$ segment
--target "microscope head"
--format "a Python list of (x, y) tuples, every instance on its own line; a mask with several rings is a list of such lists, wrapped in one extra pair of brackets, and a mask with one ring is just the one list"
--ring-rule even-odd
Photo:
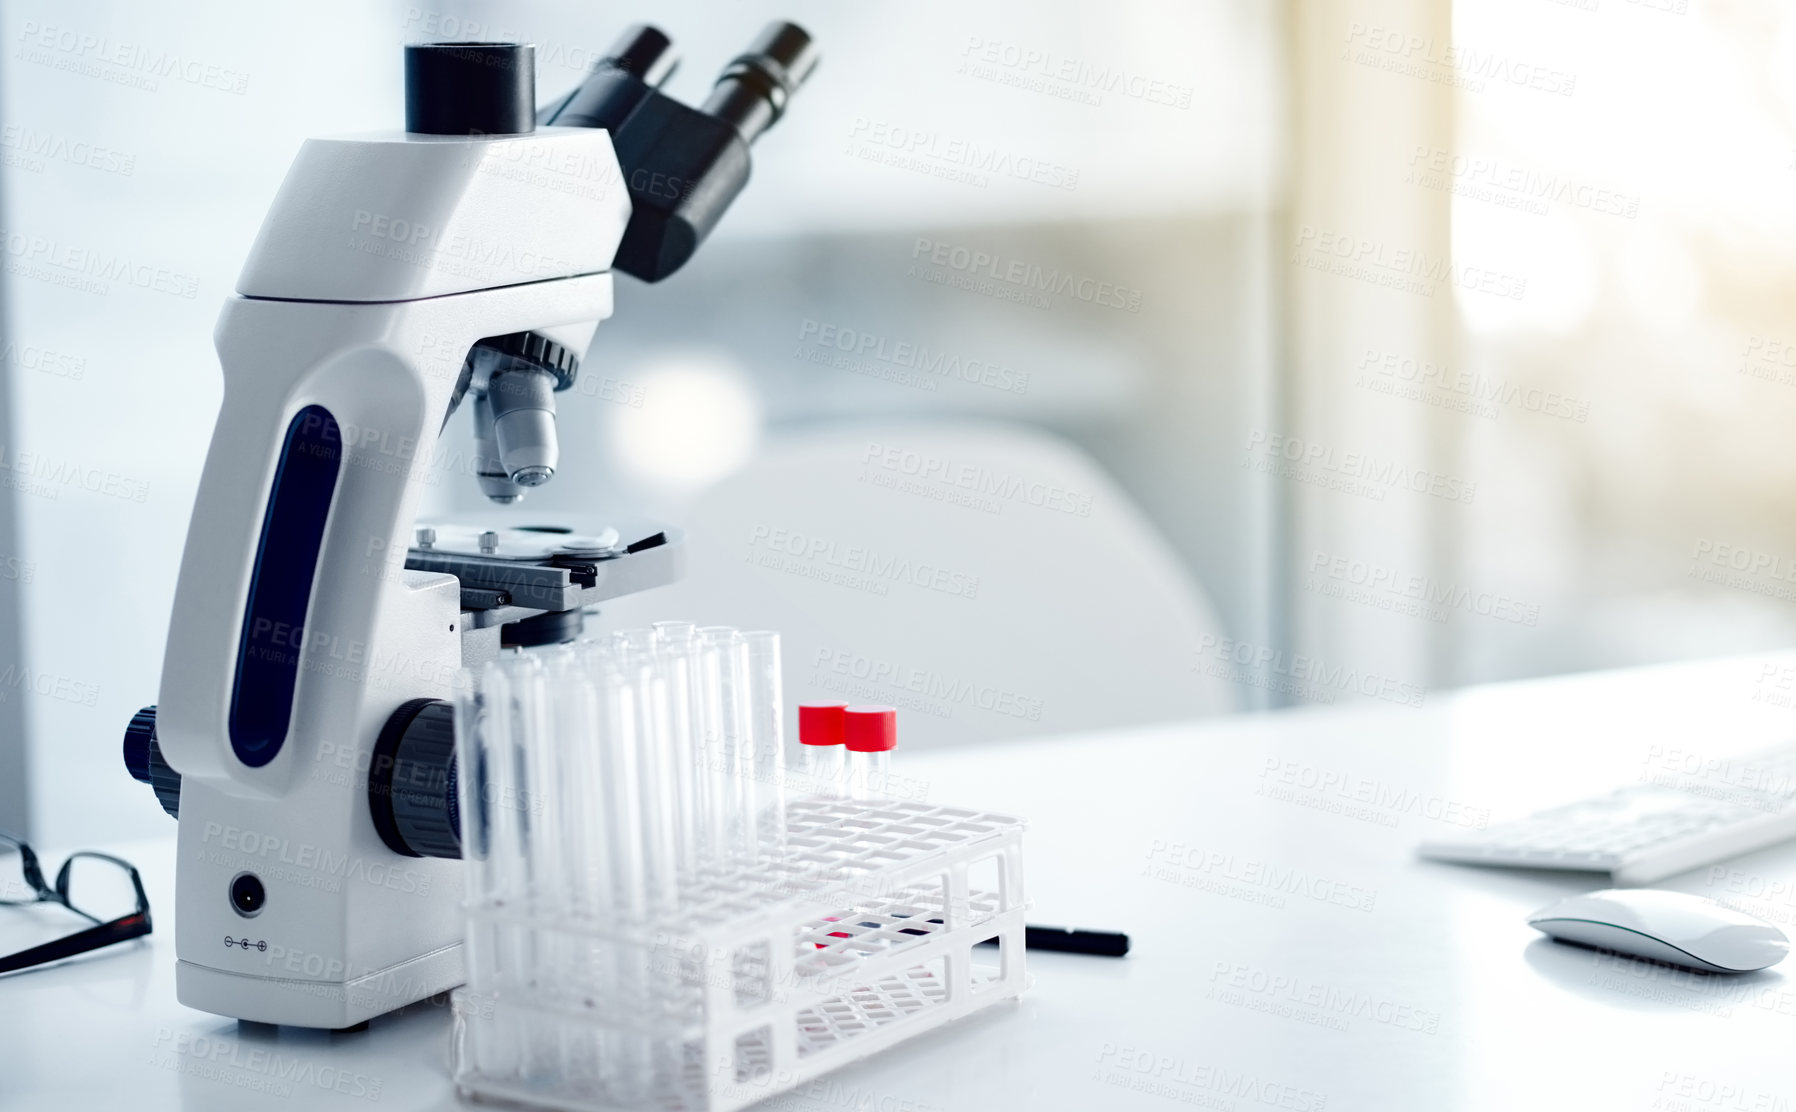
[[(530, 48), (509, 44), (418, 44), (407, 47), (407, 131), (426, 134), (521, 133), (543, 126), (602, 128), (609, 133), (630, 198), (631, 214), (612, 266), (645, 281), (656, 282), (684, 266), (749, 179), (749, 145), (780, 118), (791, 96), (814, 69), (818, 56), (808, 33), (795, 24), (775, 22), (723, 69), (702, 111), (664, 96), (658, 89), (678, 64), (670, 38), (645, 24), (628, 29), (576, 89), (532, 118), (527, 109), (533, 76)], [(559, 461), (554, 393), (570, 389), (578, 375), (578, 354), (546, 334), (527, 332), (485, 339), (470, 350), (454, 400), (470, 395), (474, 414), (476, 473), (481, 492), (497, 504), (511, 504), (552, 477)]]

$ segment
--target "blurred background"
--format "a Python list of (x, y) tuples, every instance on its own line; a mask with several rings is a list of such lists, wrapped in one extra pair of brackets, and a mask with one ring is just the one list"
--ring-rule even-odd
[[(771, 18), (804, 23), (825, 59), (784, 120), (757, 145), (752, 183), (691, 265), (656, 287), (626, 278), (560, 413), (564, 470), (517, 510), (493, 511), (452, 461), (425, 476), (425, 513), (521, 522), (650, 515), (688, 529), (688, 581), (608, 607), (600, 625), (679, 617), (783, 631), (788, 704), (823, 696), (903, 707), (908, 744), (963, 744), (1194, 715), (1353, 704), (1416, 706), (1464, 684), (1783, 646), (1796, 630), (1796, 474), (1783, 429), (1796, 404), (1796, 251), (1796, 13), (1766, 0), (1167, 0), (824, 4), (819, 0), (671, 0), (648, 9), (558, 1), (262, 4), (6, 0), (0, 6), (0, 825), (62, 845), (158, 832), (167, 819), (119, 767), (118, 739), (133, 710), (154, 701), (179, 555), (222, 384), (210, 330), (294, 151), (306, 135), (399, 127), (403, 42), (505, 39), (537, 43), (539, 100), (568, 90), (626, 24), (649, 19), (671, 33), (685, 59), (668, 90), (697, 103), (721, 67)], [(457, 415), (441, 459), (466, 458), (468, 418)]]

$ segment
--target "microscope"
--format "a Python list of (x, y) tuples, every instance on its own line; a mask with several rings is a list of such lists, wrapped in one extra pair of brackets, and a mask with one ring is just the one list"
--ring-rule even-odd
[[(459, 811), (449, 695), (457, 674), (506, 650), (573, 641), (595, 603), (672, 582), (680, 573), (681, 539), (673, 529), (425, 524), (415, 520), (421, 489), (446, 474), (468, 473), (492, 502), (513, 505), (557, 470), (556, 396), (576, 387), (581, 353), (613, 306), (613, 271), (655, 283), (683, 266), (747, 182), (750, 144), (780, 117), (818, 58), (807, 33), (776, 22), (724, 69), (702, 110), (660, 92), (676, 61), (669, 38), (651, 27), (632, 27), (572, 92), (537, 111), (532, 46), (496, 43), (411, 44), (405, 48), (406, 131), (308, 139), (283, 182), (214, 332), (226, 383), (181, 562), (157, 705), (137, 713), (124, 736), (125, 764), (178, 821), (177, 996), (184, 1005), (241, 1020), (346, 1030), (463, 982)], [(442, 429), (465, 401), (475, 427), (472, 458), (436, 448)], [(528, 795), (480, 803), (531, 816)]]

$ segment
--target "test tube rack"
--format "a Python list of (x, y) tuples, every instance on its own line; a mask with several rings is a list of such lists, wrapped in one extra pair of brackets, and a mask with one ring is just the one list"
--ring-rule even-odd
[(677, 914), (625, 922), (521, 906), (492, 880), (525, 861), (470, 862), (466, 906), (470, 983), (454, 994), (453, 1074), (465, 1097), (548, 1107), (598, 1110), (645, 1108), (699, 1112), (734, 1112), (907, 1039), (1019, 995), (1026, 988), (1020, 819), (920, 802), (809, 796), (788, 804), (785, 848), (747, 865), (716, 869), (682, 886)]

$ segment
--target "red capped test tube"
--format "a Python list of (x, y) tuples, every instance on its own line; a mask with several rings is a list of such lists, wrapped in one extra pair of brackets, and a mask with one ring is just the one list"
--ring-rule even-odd
[(846, 704), (805, 704), (798, 707), (798, 734), (804, 758), (801, 766), (807, 779), (806, 789), (818, 795), (845, 795), (846, 757), (844, 746)]
[(845, 707), (844, 713), (844, 739), (848, 769), (849, 795), (859, 799), (874, 799), (889, 795), (890, 757), (897, 741), (896, 710), (891, 706), (862, 705)]

